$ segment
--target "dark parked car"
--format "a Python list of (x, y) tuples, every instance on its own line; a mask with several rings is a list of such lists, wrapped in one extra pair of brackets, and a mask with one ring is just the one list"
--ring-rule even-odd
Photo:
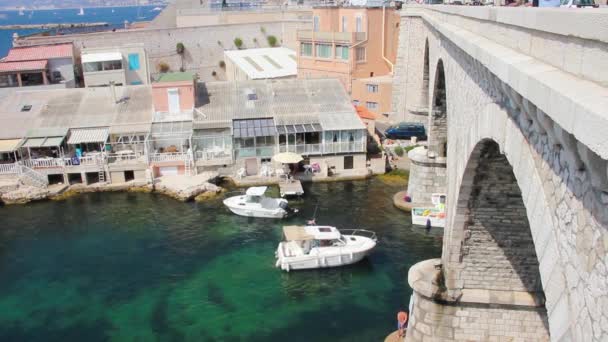
[(385, 132), (386, 138), (391, 139), (410, 139), (413, 137), (417, 137), (418, 140), (426, 140), (427, 138), (426, 132), (423, 124), (419, 123), (413, 123), (403, 122), (396, 125), (389, 127)]

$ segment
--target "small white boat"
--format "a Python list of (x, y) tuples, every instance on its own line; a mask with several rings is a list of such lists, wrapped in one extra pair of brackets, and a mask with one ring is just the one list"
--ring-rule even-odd
[(267, 218), (283, 218), (297, 212), (299, 210), (290, 208), (287, 200), (279, 198), (271, 198), (264, 195), (267, 189), (266, 186), (248, 188), (244, 195), (229, 197), (222, 202), (234, 213), (241, 216)]
[(414, 207), (411, 212), (412, 218), (412, 224), (417, 225), (426, 226), (429, 219), (432, 227), (437, 227), (444, 228), (446, 221), (445, 206), (447, 195), (438, 193), (432, 193), (431, 200), (435, 207)]
[(84, 10), (83, 7), (80, 7), (79, 13), (76, 15), (81, 16), (85, 15), (84, 14)]
[(151, 10), (152, 11), (162, 11), (162, 8), (160, 7), (156, 7)]
[(374, 232), (360, 229), (349, 229), (340, 231), (336, 228), (331, 226), (323, 226), (312, 225), (308, 226), (283, 226), (285, 241), (280, 242), (275, 254), (277, 259), (276, 266), (286, 271), (294, 270), (311, 269), (342, 266), (358, 262), (368, 255), (376, 245), (377, 239)]

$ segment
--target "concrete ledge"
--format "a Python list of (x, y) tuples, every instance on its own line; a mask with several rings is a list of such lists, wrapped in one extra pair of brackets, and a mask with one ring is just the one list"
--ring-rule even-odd
[[(608, 130), (608, 114), (605, 109), (608, 108), (608, 89), (597, 84), (572, 75), (539, 60), (497, 43), (465, 29), (442, 20), (442, 12), (461, 11), (468, 13), (485, 9), (467, 8), (455, 5), (451, 10), (430, 9), (436, 6), (408, 7), (401, 14), (407, 16), (417, 16), (422, 18), (461, 50), (480, 63), (515, 91), (530, 101), (546, 114), (556, 123), (603, 159), (608, 159), (608, 139), (605, 134)], [(581, 24), (591, 29), (604, 32), (602, 41), (608, 41), (608, 26), (604, 29), (599, 29), (597, 25)], [(538, 10), (522, 9), (522, 13), (545, 13), (543, 9)], [(576, 12), (561, 11), (559, 18)], [(608, 20), (608, 12), (603, 11), (602, 20)], [(580, 34), (590, 39), (601, 40), (594, 36)], [(557, 25), (568, 31), (567, 25), (561, 23)], [(558, 31), (559, 34), (575, 34)], [(584, 20), (592, 20), (593, 15)], [(512, 10), (510, 7), (499, 10)], [(564, 18), (564, 22), (570, 21)]]
[(407, 5), (401, 15), (409, 15), (409, 10), (413, 8), (421, 8), (440, 13), (463, 16), (474, 19), (488, 21), (556, 34), (576, 37), (586, 39), (608, 42), (608, 8), (600, 8), (591, 10), (587, 9), (536, 8), (532, 9), (524, 7), (517, 8), (507, 7), (487, 7), (432, 5), (433, 6)]
[(441, 265), (441, 259), (430, 259), (418, 263), (412, 266), (408, 272), (408, 283), (416, 293), (429, 299), (443, 304), (494, 305), (518, 306), (531, 307), (540, 307), (544, 306), (544, 298), (537, 296), (536, 294), (522, 291), (502, 291), (479, 289), (460, 289), (458, 298), (453, 298), (448, 295), (448, 291), (441, 282), (441, 269), (435, 266)]
[(435, 206), (431, 203), (421, 203), (407, 202), (403, 199), (407, 193), (407, 191), (400, 191), (393, 196), (393, 202), (394, 206), (398, 208), (407, 212), (411, 212), (412, 208), (417, 207), (431, 207)]
[(413, 164), (427, 167), (431, 167), (446, 168), (447, 166), (447, 158), (443, 157), (439, 157), (431, 158), (427, 155), (428, 150), (423, 146), (415, 148), (408, 152), (408, 157)]
[(410, 113), (414, 115), (427, 116), (429, 115), (429, 112), (428, 107), (411, 106), (407, 106), (406, 110)]

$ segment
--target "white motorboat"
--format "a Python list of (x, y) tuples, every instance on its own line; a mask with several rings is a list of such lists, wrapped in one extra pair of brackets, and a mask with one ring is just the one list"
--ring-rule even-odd
[(350, 229), (339, 231), (336, 227), (326, 226), (308, 225), (310, 226), (283, 226), (285, 241), (279, 243), (276, 253), (276, 266), (286, 271), (295, 270), (343, 266), (358, 262), (368, 255), (376, 245), (377, 239), (374, 232), (361, 229)]
[(412, 218), (412, 224), (417, 225), (426, 226), (428, 221), (430, 221), (432, 227), (437, 227), (444, 228), (446, 222), (445, 205), (447, 196), (445, 194), (437, 193), (433, 193), (431, 197), (431, 201), (434, 205), (434, 207), (414, 207), (411, 212)]
[(267, 187), (265, 186), (248, 188), (244, 195), (229, 197), (222, 202), (234, 213), (241, 216), (267, 218), (283, 218), (297, 212), (297, 209), (290, 208), (287, 200), (279, 198), (274, 198), (266, 197), (265, 194)]

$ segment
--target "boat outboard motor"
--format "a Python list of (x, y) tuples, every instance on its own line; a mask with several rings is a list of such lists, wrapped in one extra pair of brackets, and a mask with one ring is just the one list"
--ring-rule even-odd
[(293, 208), (289, 207), (288, 202), (282, 201), (281, 201), (279, 205), (280, 208), (284, 210), (289, 214), (293, 214), (298, 212), (298, 210)]

